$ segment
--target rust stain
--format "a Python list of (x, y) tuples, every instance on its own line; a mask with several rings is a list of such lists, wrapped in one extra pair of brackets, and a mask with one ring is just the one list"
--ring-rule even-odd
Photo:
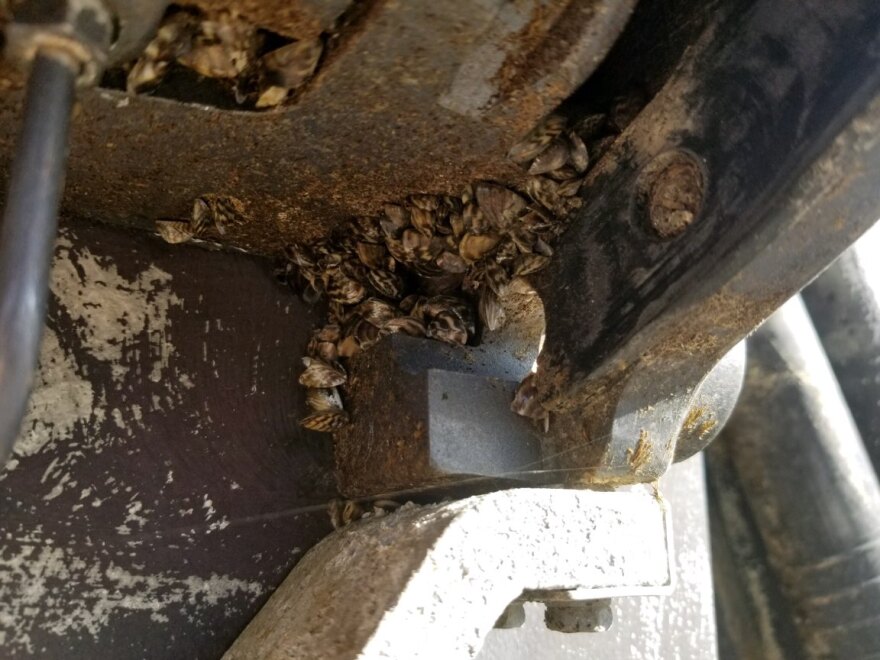
[(240, 14), (255, 24), (286, 36), (298, 39), (305, 39), (314, 37), (329, 29), (340, 16), (353, 4), (352, 0), (191, 0), (190, 4), (203, 10), (212, 12), (223, 11), (232, 11)]
[(692, 431), (696, 429), (697, 424), (703, 415), (707, 413), (705, 406), (697, 406), (690, 409), (683, 423), (683, 428), (688, 431)]
[(704, 406), (698, 406), (690, 409), (683, 423), (683, 429), (690, 433), (696, 432), (699, 438), (705, 438), (717, 426), (718, 422), (712, 416), (711, 412)]
[(568, 0), (556, 1), (545, 4), (537, 3), (532, 9), (532, 16), (521, 30), (505, 39), (505, 46), (508, 54), (500, 69), (494, 77), (493, 82), (501, 94), (505, 95), (531, 78), (530, 71), (535, 67), (545, 68), (546, 62), (536, 62), (530, 55), (548, 38), (556, 22), (569, 4)]
[(647, 429), (641, 429), (638, 441), (636, 445), (635, 449), (627, 449), (627, 458), (633, 472), (637, 473), (640, 469), (646, 465), (650, 457), (652, 446), (649, 440), (649, 435)]

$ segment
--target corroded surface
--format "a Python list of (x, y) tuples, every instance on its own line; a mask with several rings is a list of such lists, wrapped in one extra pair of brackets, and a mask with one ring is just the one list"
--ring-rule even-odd
[(271, 278), (271, 266), (257, 259), (185, 247), (174, 249), (142, 235), (78, 223), (61, 231), (51, 279), (52, 296), (36, 386), (14, 455), (0, 475), (0, 634), (4, 657), (84, 658), (215, 657), (223, 651), (304, 551), (330, 530), (325, 503), (334, 494), (331, 449), (323, 439), (305, 436), (295, 424), (303, 409), (296, 385), (296, 363), (312, 321), (306, 310)]
[(352, 4), (352, 0), (195, 0), (184, 4), (191, 4), (207, 11), (215, 11), (228, 10), (238, 12), (252, 23), (286, 36), (298, 39), (306, 39), (314, 37), (328, 30), (333, 24)]
[[(720, 357), (852, 243), (877, 218), (876, 173), (879, 75), (863, 76), (862, 71), (876, 72), (879, 12), (874, 2), (831, 5), (815, 1), (807, 13), (799, 3), (759, 1), (708, 28), (677, 72), (632, 123), (588, 177), (584, 187), (585, 203), (539, 285), (547, 312), (547, 339), (539, 360), (537, 384), (552, 419), (544, 453), (561, 457), (558, 467), (598, 466), (583, 477), (592, 480), (653, 480), (668, 466), (684, 414), (675, 413), (673, 401), (688, 395)], [(655, 157), (674, 149), (686, 149), (698, 157), (707, 174), (702, 210), (682, 234), (660, 241), (637, 211), (638, 176)], [(784, 57), (773, 58), (765, 51), (767, 41), (779, 41)], [(653, 461), (632, 463), (647, 441)], [(639, 429), (611, 421), (644, 417)], [(866, 48), (855, 50), (844, 46), (858, 41)]]
[[(416, 192), (449, 193), (476, 179), (515, 180), (520, 173), (505, 157), (508, 147), (564, 98), (595, 68), (629, 16), (632, 0), (595, 0), (579, 17), (580, 38), (568, 37), (560, 68), (549, 67), (543, 77), (499, 88), (495, 76), (515, 53), (528, 53), (545, 43), (556, 41), (563, 24), (542, 19), (545, 4), (561, 7), (566, 3), (435, 2), (375, 2), (334, 48), (296, 104), (279, 112), (253, 113), (221, 111), (209, 107), (105, 90), (85, 91), (75, 117), (65, 208), (80, 217), (126, 222), (145, 227), (158, 217), (186, 218), (195, 197), (212, 193), (232, 196), (243, 201), (247, 222), (224, 237), (226, 243), (270, 254), (292, 238), (305, 239), (321, 235), (344, 217), (377, 212), (383, 204)], [(0, 96), (0, 172), (6, 166), (18, 121), (21, 92), (9, 91)], [(521, 36), (537, 22), (540, 29), (522, 48)]]

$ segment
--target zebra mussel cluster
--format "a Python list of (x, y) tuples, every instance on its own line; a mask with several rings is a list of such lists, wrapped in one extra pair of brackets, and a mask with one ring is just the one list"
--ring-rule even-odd
[[(479, 182), (468, 186), (458, 195), (411, 195), (405, 202), (386, 205), (379, 217), (356, 217), (329, 237), (309, 244), (291, 244), (286, 251), (287, 261), (279, 274), (308, 304), (327, 299), (329, 317), (326, 324), (315, 330), (309, 342), (299, 382), (307, 388), (306, 401), (311, 411), (300, 423), (313, 431), (332, 432), (349, 422), (340, 391), (349, 380), (344, 362), (392, 332), (459, 345), (478, 342), (481, 332), (499, 329), (504, 323), (503, 297), (510, 291), (530, 291), (524, 278), (545, 268), (553, 255), (553, 242), (564, 231), (573, 211), (582, 204), (578, 194), (588, 168), (614, 139), (615, 128), (604, 115), (590, 115), (572, 127), (563, 116), (551, 115), (509, 151), (509, 158), (526, 168), (530, 176), (522, 192), (494, 182)], [(530, 399), (528, 405), (514, 405), (514, 411), (537, 420), (546, 420), (546, 413)]]
[(190, 8), (176, 8), (166, 15), (155, 36), (138, 59), (129, 66), (126, 75), (126, 89), (130, 94), (150, 92), (164, 80), (173, 66), (185, 67), (203, 77), (221, 81), (227, 85), (238, 105), (252, 105), (258, 109), (270, 108), (281, 104), (303, 87), (314, 75), (324, 52), (326, 35), (294, 41), (275, 47), (267, 46), (268, 40), (262, 31), (233, 12), (206, 13)]

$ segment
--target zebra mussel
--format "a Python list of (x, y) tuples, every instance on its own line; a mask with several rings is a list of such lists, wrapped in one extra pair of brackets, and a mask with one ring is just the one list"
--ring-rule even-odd
[[(553, 255), (552, 243), (565, 230), (568, 216), (582, 204), (577, 194), (591, 162), (589, 146), (606, 137), (607, 129), (605, 115), (592, 116), (571, 127), (561, 116), (552, 115), (510, 150), (509, 157), (531, 173), (523, 192), (495, 182), (478, 182), (466, 187), (459, 195), (413, 195), (401, 203), (387, 204), (379, 217), (353, 219), (329, 237), (309, 244), (292, 244), (285, 250), (286, 261), (278, 275), (311, 304), (325, 297), (330, 315), (325, 325), (312, 333), (300, 382), (307, 388), (306, 402), (313, 412), (300, 421), (304, 427), (319, 431), (335, 431), (348, 421), (339, 392), (347, 386), (343, 362), (376, 344), (382, 337), (396, 332), (458, 345), (478, 342), (480, 332), (498, 330), (505, 322), (502, 300), (510, 290), (523, 290), (518, 281), (545, 268)], [(547, 416), (537, 403), (516, 406), (516, 411), (543, 423)]]
[[(550, 117), (510, 150), (508, 157), (526, 167), (531, 174), (543, 174), (556, 185), (547, 185), (537, 177), (533, 177), (527, 184), (528, 193), (540, 203), (552, 208), (562, 199), (566, 199), (570, 188), (579, 186), (579, 179), (574, 175), (585, 173), (608, 149), (618, 136), (638, 114), (647, 99), (635, 89), (614, 100), (609, 114), (602, 113), (587, 115), (571, 127), (558, 116)], [(532, 372), (526, 376), (516, 389), (510, 407), (513, 412), (529, 419), (548, 432), (551, 415), (540, 400), (536, 373)], [(544, 267), (552, 254), (552, 248), (547, 244), (533, 250), (533, 255), (522, 257), (517, 274), (521, 276)]]
[(414, 505), (409, 502), (403, 505), (392, 500), (378, 499), (371, 502), (360, 502), (356, 500), (336, 498), (328, 502), (328, 512), (333, 529), (339, 529), (364, 518), (376, 518), (384, 516), (401, 508), (406, 509)]
[(160, 237), (167, 242), (172, 244), (183, 243), (203, 235), (206, 231), (211, 230), (221, 235), (225, 234), (227, 226), (243, 222), (243, 206), (240, 201), (234, 198), (215, 195), (206, 195), (195, 199), (189, 220), (161, 219), (155, 221), (155, 228)]

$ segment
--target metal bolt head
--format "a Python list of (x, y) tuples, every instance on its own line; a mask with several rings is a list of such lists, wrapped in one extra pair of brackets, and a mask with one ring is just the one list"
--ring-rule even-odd
[(640, 206), (647, 216), (648, 224), (660, 239), (670, 239), (680, 235), (693, 223), (702, 208), (705, 186), (705, 179), (703, 169), (698, 160), (688, 152), (680, 150), (674, 150), (659, 155), (647, 165), (640, 176), (637, 186)]
[(106, 62), (106, 54), (111, 44), (114, 29), (112, 16), (102, 0), (19, 0), (11, 5), (12, 20), (6, 28), (6, 57), (23, 65), (29, 64), (39, 51), (45, 52), (50, 51), (68, 60), (71, 66), (78, 70), (77, 81), (79, 85), (96, 84)]

